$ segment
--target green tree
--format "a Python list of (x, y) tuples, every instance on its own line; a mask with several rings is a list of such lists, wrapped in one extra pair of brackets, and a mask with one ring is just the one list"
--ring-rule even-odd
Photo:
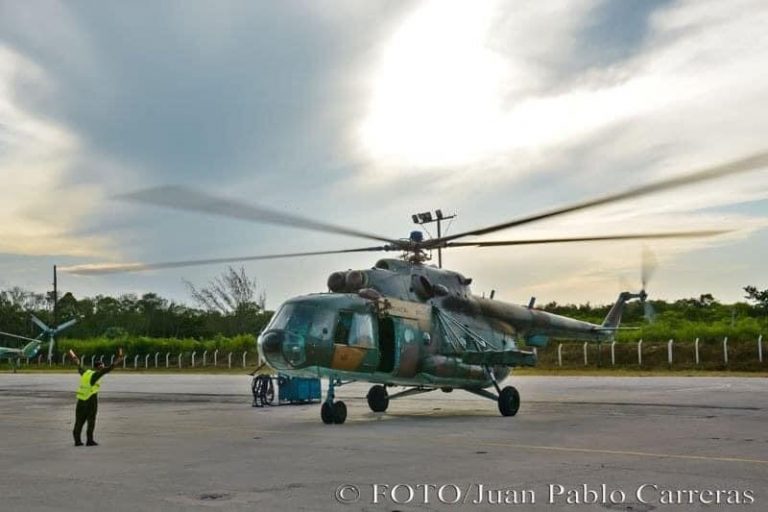
[(749, 300), (757, 303), (757, 306), (765, 311), (768, 311), (768, 289), (764, 290), (760, 290), (753, 286), (745, 286), (744, 291), (748, 294), (744, 297)]

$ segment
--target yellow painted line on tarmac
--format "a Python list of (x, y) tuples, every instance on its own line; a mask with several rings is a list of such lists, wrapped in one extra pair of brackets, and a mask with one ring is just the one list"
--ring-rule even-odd
[(662, 458), (705, 461), (730, 462), (761, 464), (768, 464), (768, 460), (743, 458), (737, 457), (728, 457), (697, 455), (646, 452), (615, 450), (566, 447), (541, 445), (531, 445), (512, 443), (505, 443), (480, 441), (476, 444), (487, 446), (507, 447), (513, 448), (548, 451), (570, 452), (642, 457), (655, 458)]

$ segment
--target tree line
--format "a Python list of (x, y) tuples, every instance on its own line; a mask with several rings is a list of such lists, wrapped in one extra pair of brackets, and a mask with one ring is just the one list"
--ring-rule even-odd
[(39, 293), (14, 287), (0, 291), (0, 331), (34, 337), (41, 331), (31, 322), (31, 315), (35, 315), (49, 325), (58, 324), (73, 318), (79, 319), (75, 325), (61, 334), (58, 338), (65, 339), (144, 337), (153, 338), (209, 339), (219, 336), (231, 337), (243, 334), (255, 334), (262, 330), (271, 317), (272, 312), (265, 310), (265, 293), (259, 290), (255, 280), (246, 275), (244, 269), (230, 269), (203, 287), (187, 284), (194, 306), (166, 299), (155, 293), (135, 294), (123, 294), (116, 297), (106, 295), (78, 298), (69, 292), (63, 293), (58, 299), (54, 314), (52, 293)]
[[(273, 312), (265, 310), (265, 294), (242, 269), (231, 268), (201, 288), (187, 282), (193, 306), (164, 298), (155, 293), (125, 294), (115, 297), (106, 295), (78, 298), (71, 293), (64, 293), (58, 300), (55, 315), (58, 324), (77, 317), (78, 323), (60, 335), (60, 339), (95, 339), (117, 340), (130, 337), (199, 340), (257, 334), (266, 326)], [(723, 335), (747, 339), (768, 330), (768, 290), (760, 290), (752, 285), (744, 288), (746, 302), (723, 304), (710, 294), (671, 301), (655, 300), (649, 301), (654, 311), (654, 321), (648, 324), (643, 305), (638, 302), (628, 303), (623, 316), (623, 325), (639, 329), (620, 332), (619, 339), (643, 337), (676, 338), (701, 337), (714, 339)], [(0, 331), (34, 337), (40, 332), (30, 319), (32, 313), (50, 325), (54, 323), (53, 299), (51, 293), (38, 293), (15, 287), (0, 291)], [(539, 307), (546, 311), (600, 324), (611, 305), (563, 304), (551, 302)]]
[[(698, 297), (678, 299), (673, 301), (649, 300), (653, 313), (649, 319), (644, 305), (637, 301), (627, 303), (622, 318), (622, 326), (629, 329), (619, 331), (617, 337), (620, 342), (641, 339), (661, 341), (669, 339), (683, 340), (720, 341), (726, 336), (733, 340), (750, 341), (764, 333), (768, 334), (768, 290), (762, 291), (753, 286), (744, 287), (746, 301), (729, 304), (721, 302), (710, 293), (703, 294)], [(563, 305), (552, 302), (544, 305), (541, 309), (554, 313), (594, 323), (601, 323), (612, 305), (570, 304)]]

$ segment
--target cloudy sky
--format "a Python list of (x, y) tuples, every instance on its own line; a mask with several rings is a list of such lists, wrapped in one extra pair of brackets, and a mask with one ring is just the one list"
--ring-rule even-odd
[[(137, 205), (116, 200), (116, 195), (153, 186), (176, 184), (397, 238), (408, 235), (411, 213), (438, 208), (459, 214), (450, 230), (463, 231), (768, 150), (768, 5), (760, 1), (584, 0), (556, 1), (306, 1), (23, 2), (0, 0), (0, 288), (16, 285), (41, 291), (49, 287), (51, 266), (101, 262), (162, 261), (355, 247), (361, 240)], [(659, 267), (648, 291), (658, 298), (679, 298), (709, 292), (726, 302), (739, 299), (746, 284), (768, 287), (768, 171), (763, 170), (492, 235), (496, 239), (728, 227), (737, 231), (715, 238), (650, 243)], [(475, 278), (475, 293), (496, 289), (499, 299), (609, 303), (621, 288), (639, 284), (640, 242), (611, 243), (455, 250), (445, 255), (445, 264)], [(326, 276), (334, 270), (371, 267), (377, 254), (248, 263), (245, 268), (265, 287), (270, 308), (291, 296), (325, 289)], [(223, 270), (220, 265), (132, 274), (93, 276), (60, 275), (61, 288), (82, 295), (154, 291), (178, 300), (189, 300), (182, 278), (201, 285)]]

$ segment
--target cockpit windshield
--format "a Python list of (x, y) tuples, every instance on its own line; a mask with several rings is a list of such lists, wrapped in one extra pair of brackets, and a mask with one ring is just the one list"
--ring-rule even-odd
[(283, 306), (275, 315), (265, 330), (277, 329), (288, 331), (294, 334), (322, 339), (328, 337), (332, 331), (335, 315), (332, 310), (328, 310), (305, 304), (289, 304)]

